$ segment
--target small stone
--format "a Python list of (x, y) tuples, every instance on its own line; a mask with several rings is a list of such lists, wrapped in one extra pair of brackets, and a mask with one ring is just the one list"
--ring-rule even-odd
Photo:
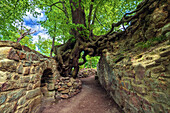
[(24, 67), (23, 73), (24, 75), (28, 75), (30, 72), (30, 68), (28, 67)]
[(26, 58), (26, 54), (22, 52), (17, 50), (17, 54), (18, 54), (20, 59), (22, 60)]
[(18, 66), (17, 69), (17, 73), (22, 74), (23, 70), (23, 65), (22, 64)]
[(55, 85), (55, 89), (58, 89), (59, 87), (59, 85)]
[(62, 91), (66, 89), (62, 87), (63, 88), (59, 88), (58, 91)]
[(70, 78), (70, 82), (73, 83), (75, 80), (76, 79)]
[(17, 80), (21, 77), (18, 75), (14, 75), (13, 79), (16, 80)]
[(53, 84), (48, 84), (47, 87), (48, 90), (54, 90), (54, 84), (52, 83)]
[(63, 94), (69, 93), (69, 89), (67, 89), (65, 90), (60, 92)]
[(69, 80), (69, 77), (66, 77), (63, 79), (68, 80)]
[(67, 99), (69, 96), (66, 94), (59, 96), (63, 99)]
[(55, 94), (55, 99), (57, 100), (61, 99), (61, 96), (57, 94), (56, 96)]
[(64, 83), (62, 87), (66, 89), (69, 87), (65, 84)]
[(72, 85), (72, 83), (70, 82), (66, 84), (68, 85), (67, 86), (71, 87)]
[(73, 85), (73, 88), (77, 88), (78, 87), (78, 83), (75, 82)]

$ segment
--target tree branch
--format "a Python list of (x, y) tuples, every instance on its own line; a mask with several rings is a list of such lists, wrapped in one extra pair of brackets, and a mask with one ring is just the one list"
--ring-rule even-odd
[(90, 24), (92, 13), (93, 8), (93, 4), (94, 0), (91, 0), (92, 4), (91, 2), (90, 9), (88, 19), (88, 28), (90, 28)]
[(59, 3), (64, 3), (66, 2), (58, 1), (60, 2), (56, 2), (50, 5), (50, 7), (51, 7)]
[[(129, 22), (133, 19), (135, 18), (144, 11), (144, 9), (148, 7), (148, 6), (154, 2), (154, 0), (149, 0), (151, 1), (147, 0), (145, 1), (144, 2), (141, 7), (137, 8), (136, 10), (129, 13), (126, 13), (120, 21), (116, 23), (113, 23), (112, 26), (111, 30), (106, 34), (103, 36), (106, 36), (110, 34), (114, 29), (114, 27), (117, 27), (122, 24), (126, 22), (128, 23)], [(127, 16), (125, 15), (133, 14), (134, 13), (137, 12), (134, 16), (125, 17)], [(149, 2), (151, 3), (148, 3)]]
[(17, 43), (19, 43), (21, 39), (22, 39), (26, 36), (34, 33), (37, 31), (30, 32), (31, 30), (32, 29), (28, 29), (27, 31), (23, 33), (21, 31), (20, 34), (21, 34), (19, 38), (17, 39)]

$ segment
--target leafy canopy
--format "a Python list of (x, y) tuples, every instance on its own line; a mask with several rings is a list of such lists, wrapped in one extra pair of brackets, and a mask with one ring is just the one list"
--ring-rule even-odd
[[(26, 36), (22, 41), (21, 39), (21, 44), (26, 45), (34, 49), (37, 47), (40, 52), (49, 55), (51, 46), (52, 44), (52, 38), (56, 37), (56, 44), (64, 43), (73, 35), (70, 35), (70, 30), (79, 26), (84, 27), (87, 31), (84, 33), (88, 33), (91, 29), (95, 35), (101, 35), (107, 33), (110, 28), (111, 28), (111, 24), (114, 23), (118, 22), (123, 16), (126, 12), (129, 12), (135, 9), (136, 7), (142, 0), (81, 0), (81, 4), (80, 4), (84, 9), (86, 21), (86, 26), (78, 24), (77, 25), (72, 22), (72, 16), (71, 7), (74, 4), (70, 4), (69, 0), (14, 0), (1, 0), (0, 3), (0, 40), (7, 40), (16, 41), (20, 34), (16, 31), (20, 28), (19, 27), (15, 25), (17, 24), (20, 26), (23, 21), (24, 16), (26, 16), (26, 12), (30, 12), (31, 13), (36, 17), (41, 14), (35, 11), (36, 7), (40, 9), (44, 12), (46, 19), (43, 21), (36, 22), (39, 24), (47, 30), (47, 32), (51, 37), (51, 39), (44, 39), (40, 37), (39, 36), (38, 43), (32, 43), (33, 40), (36, 40), (31, 36)], [(73, 0), (74, 2), (78, 2), (80, 0)], [(91, 10), (90, 8), (93, 4), (93, 9)], [(90, 11), (92, 11), (91, 16), (90, 15)], [(90, 22), (89, 20), (88, 22), (89, 18), (90, 17)], [(119, 28), (116, 29), (119, 30)]]

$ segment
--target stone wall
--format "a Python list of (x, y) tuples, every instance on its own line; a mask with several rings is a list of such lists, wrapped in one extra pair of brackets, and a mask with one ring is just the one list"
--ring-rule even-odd
[[(55, 81), (60, 77), (59, 73), (56, 68), (57, 68), (57, 64), (55, 60), (47, 57), (25, 46), (21, 46), (20, 44), (8, 41), (0, 41), (0, 113), (3, 111), (3, 113), (33, 113), (37, 113), (37, 110), (39, 110), (42, 97), (44, 96), (48, 97), (52, 97), (54, 98), (55, 93), (54, 89), (54, 85)], [(48, 76), (48, 80), (46, 79)], [(43, 91), (46, 90), (46, 92)]]
[[(135, 24), (138, 27), (135, 27), (136, 30), (131, 31), (133, 27), (129, 26), (127, 29), (127, 35), (123, 37), (119, 37), (120, 40), (117, 40), (113, 45), (114, 51), (104, 50), (105, 53), (102, 55), (98, 65), (98, 69), (97, 73), (99, 80), (101, 84), (108, 92), (119, 106), (127, 113), (170, 113), (170, 40), (169, 42), (170, 36), (170, 26), (169, 22), (170, 2), (169, 0), (155, 0), (155, 1), (145, 13), (141, 14)], [(144, 45), (137, 46), (137, 42), (138, 44), (145, 39), (145, 43), (140, 43)], [(148, 41), (153, 38), (155, 40)], [(150, 45), (152, 46), (148, 46), (148, 42)], [(158, 36), (159, 38), (154, 38)], [(165, 37), (161, 39), (160, 37)]]

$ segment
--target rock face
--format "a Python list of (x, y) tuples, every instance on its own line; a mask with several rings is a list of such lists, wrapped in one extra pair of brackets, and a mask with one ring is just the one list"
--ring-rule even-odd
[(56, 93), (55, 95), (56, 99), (60, 99), (60, 98), (64, 99), (69, 98), (75, 95), (80, 92), (82, 87), (82, 83), (81, 80), (72, 78), (73, 77), (61, 77), (56, 81), (55, 86)]
[[(127, 113), (169, 113), (170, 111), (170, 55), (169, 26), (169, 17), (167, 12), (170, 12), (168, 1), (164, 0), (160, 0), (158, 5), (156, 0), (153, 6), (157, 4), (157, 7), (154, 9), (150, 7), (146, 13), (147, 14), (141, 14), (138, 21), (135, 23), (144, 23), (139, 25), (138, 25), (137, 29), (132, 33), (127, 32), (127, 36), (122, 40), (117, 40), (114, 44), (114, 51), (110, 52), (109, 53), (106, 49), (99, 62), (97, 73), (99, 80), (101, 84), (108, 92), (120, 107)], [(140, 46), (144, 47), (139, 49), (135, 44), (140, 42), (143, 38), (147, 38), (145, 39), (147, 43), (154, 44), (150, 47), (146, 47), (146, 43)], [(160, 36), (166, 37), (166, 39), (162, 41), (156, 40), (148, 41), (154, 37), (158, 37)], [(144, 31), (145, 25), (148, 25)]]
[[(46, 93), (50, 94), (47, 96), (50, 96), (54, 98), (55, 93), (54, 86), (55, 81), (59, 78), (59, 74), (56, 68), (57, 64), (55, 60), (42, 55), (39, 53), (25, 46), (22, 46), (18, 43), (13, 42), (9, 41), (0, 41), (0, 113), (3, 111), (3, 113), (34, 113), (34, 109), (38, 109), (40, 105), (42, 97), (45, 96), (43, 92), (45, 89), (44, 87), (43, 89), (43, 85), (47, 85), (46, 88)], [(43, 81), (46, 76), (50, 79), (47, 81)]]

